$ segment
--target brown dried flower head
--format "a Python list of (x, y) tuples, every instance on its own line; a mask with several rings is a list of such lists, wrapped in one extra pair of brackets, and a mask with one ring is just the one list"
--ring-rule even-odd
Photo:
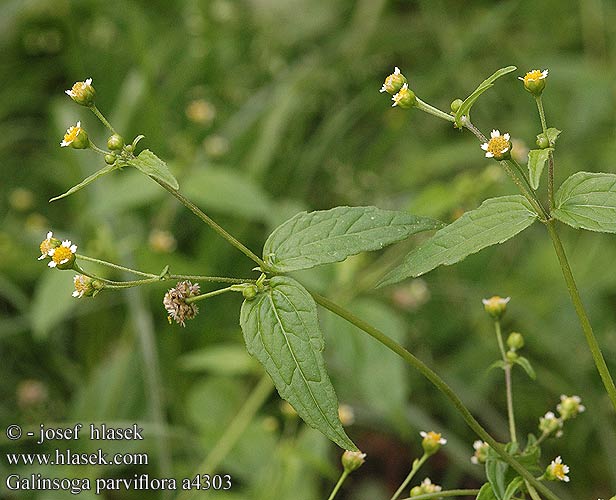
[(163, 301), (164, 306), (168, 313), (169, 322), (172, 319), (185, 328), (185, 320), (192, 319), (197, 315), (199, 309), (195, 303), (187, 303), (185, 299), (198, 295), (200, 292), (199, 284), (194, 284), (189, 281), (180, 281), (175, 287), (170, 289), (165, 295)]

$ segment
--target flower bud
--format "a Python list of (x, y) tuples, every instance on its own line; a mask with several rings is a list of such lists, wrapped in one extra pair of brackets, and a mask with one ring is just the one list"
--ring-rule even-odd
[(258, 288), (256, 285), (252, 284), (246, 284), (242, 290), (242, 294), (245, 300), (250, 301), (254, 299), (258, 293)]
[(500, 319), (505, 312), (507, 305), (510, 300), (510, 297), (502, 298), (499, 296), (494, 296), (488, 299), (482, 299), (482, 303), (484, 304), (484, 308), (487, 313), (495, 319)]
[(351, 451), (347, 450), (342, 454), (341, 462), (344, 468), (345, 472), (350, 473), (359, 468), (365, 461), (366, 454), (359, 451)]
[(482, 464), (486, 462), (488, 455), (489, 445), (485, 441), (478, 440), (473, 443), (473, 447), (475, 450), (474, 454), (470, 459), (473, 464)]
[(392, 98), (393, 102), (392, 107), (398, 106), (405, 109), (411, 108), (416, 102), (416, 97), (413, 91), (408, 88), (408, 84), (405, 83), (400, 89)]
[(107, 164), (112, 165), (114, 164), (116, 160), (116, 155), (113, 153), (109, 153), (111, 154), (106, 154), (104, 155), (104, 159)]
[(72, 294), (73, 297), (78, 298), (87, 297), (91, 297), (95, 295), (104, 288), (104, 283), (99, 280), (94, 279), (84, 275), (80, 274), (81, 275), (75, 275), (73, 280), (75, 289)]
[(115, 151), (117, 150), (121, 150), (124, 145), (124, 139), (118, 134), (113, 134), (108, 138), (107, 142), (107, 146), (109, 150)]
[(545, 149), (549, 147), (550, 147), (550, 142), (546, 134), (542, 133), (535, 136), (537, 137), (536, 142), (537, 146), (541, 149)]
[(463, 103), (462, 99), (457, 98), (451, 102), (450, 108), (453, 113), (457, 113), (457, 112)]
[(520, 349), (524, 346), (524, 339), (522, 334), (517, 332), (511, 332), (506, 341), (509, 348), (513, 351)]
[(523, 77), (518, 77), (518, 79), (522, 80), (524, 85), (525, 89), (532, 94), (537, 97), (541, 95), (545, 87), (546, 81), (548, 74), (548, 69), (542, 71), (540, 70), (533, 70), (529, 72)]
[(430, 479), (431, 478), (426, 477), (420, 485), (413, 487), (410, 491), (410, 497), (413, 497), (421, 495), (440, 492), (442, 489), (441, 485), (433, 484)]
[(85, 149), (89, 147), (89, 141), (88, 136), (84, 129), (82, 129), (80, 121), (78, 121), (75, 126), (69, 127), (60, 144), (62, 148), (63, 147), (69, 146), (75, 149)]
[(560, 398), (561, 402), (557, 406), (557, 410), (560, 414), (563, 420), (566, 420), (572, 418), (585, 411), (585, 406), (581, 404), (581, 398), (575, 395), (570, 397), (561, 394)]
[(92, 85), (92, 80), (93, 79), (89, 78), (84, 81), (76, 82), (70, 90), (66, 90), (65, 93), (71, 97), (71, 99), (77, 103), (84, 106), (89, 106), (93, 105), (96, 93), (94, 88)]
[(127, 145), (124, 148), (126, 152), (131, 153), (134, 151), (134, 146), (131, 144)]
[(509, 361), (511, 363), (515, 362), (519, 357), (517, 353), (515, 351), (511, 350), (505, 353), (505, 356), (508, 362)]
[(553, 412), (549, 411), (543, 416), (539, 420), (539, 425), (538, 427), (541, 432), (545, 434), (550, 434), (556, 431), (560, 431), (563, 426), (563, 422), (561, 418), (557, 418)]
[(423, 438), (422, 443), (422, 447), (426, 455), (430, 456), (436, 453), (441, 447), (441, 446), (446, 444), (447, 440), (440, 435), (442, 434), (431, 431), (427, 432), (421, 431), (420, 434)]
[(386, 92), (392, 95), (397, 93), (407, 81), (406, 77), (401, 73), (398, 67), (395, 67), (394, 73), (388, 76), (385, 81), (380, 90), (381, 93)]

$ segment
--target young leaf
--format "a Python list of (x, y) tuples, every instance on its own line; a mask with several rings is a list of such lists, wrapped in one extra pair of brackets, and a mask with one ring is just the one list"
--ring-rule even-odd
[(517, 491), (521, 488), (524, 483), (523, 477), (517, 476), (509, 483), (505, 491), (503, 496), (503, 500), (511, 500)]
[(103, 176), (111, 172), (116, 169), (120, 168), (116, 163), (111, 165), (107, 165), (85, 179), (78, 184), (69, 189), (68, 191), (58, 196), (52, 198), (48, 201), (51, 202), (61, 199), (70, 195), (78, 191), (86, 186), (98, 178)]
[(528, 156), (528, 160), (529, 180), (532, 188), (535, 190), (539, 187), (540, 178), (546, 162), (548, 159), (550, 154), (553, 150), (553, 148), (547, 148), (545, 149), (538, 149), (529, 151)]
[(564, 181), (560, 187), (555, 197), (555, 209), (553, 213), (554, 217), (572, 227), (602, 232), (616, 233), (616, 174), (600, 173), (577, 172)]
[(555, 143), (556, 143), (557, 139), (561, 132), (561, 130), (552, 127), (547, 129), (545, 133), (548, 139), (549, 143), (551, 147), (554, 147)]
[(496, 496), (494, 494), (492, 487), (489, 482), (483, 485), (480, 490), (476, 498), (476, 500), (496, 500)]
[(176, 179), (173, 175), (164, 161), (159, 158), (149, 150), (145, 149), (135, 158), (128, 161), (128, 164), (136, 168), (153, 179), (161, 181), (167, 184), (177, 191), (179, 189), (179, 185)]
[(502, 68), (498, 70), (480, 84), (464, 101), (455, 114), (455, 123), (457, 127), (462, 127), (461, 116), (468, 116), (471, 108), (480, 95), (493, 86), (494, 82), (499, 78), (517, 69), (515, 66), (507, 66), (509, 67)]
[(342, 261), (348, 257), (364, 251), (373, 251), (403, 239), (413, 234), (442, 227), (442, 223), (429, 218), (419, 217), (403, 212), (383, 210), (371, 206), (365, 207), (353, 207), (343, 206), (323, 211), (301, 212), (279, 226), (269, 236), (264, 246), (263, 254), (265, 262), (276, 272), (287, 272), (310, 268), (318, 265)]
[(382, 286), (398, 282), (406, 278), (419, 276), (441, 265), (450, 265), (462, 260), (469, 255), (477, 252), (485, 247), (506, 241), (528, 227), (536, 220), (537, 216), (528, 201), (521, 194), (489, 199), (483, 202), (479, 208), (468, 212), (451, 224), (440, 230), (422, 245), (408, 254), (403, 263), (386, 275), (378, 286)]
[(323, 336), (318, 323), (316, 304), (308, 292), (297, 282), (289, 277), (275, 276), (270, 280), (268, 288), (252, 300), (245, 300), (241, 307), (240, 322), (248, 352), (259, 360), (272, 379), (281, 397), (289, 402), (306, 423), (317, 429), (344, 449), (358, 450), (346, 434), (338, 417), (338, 401), (333, 387), (329, 379), (321, 351), (324, 347)]
[(499, 458), (489, 453), (485, 465), (486, 475), (495, 496), (499, 500), (503, 500), (505, 493), (506, 476), (509, 466)]
[(516, 358), (514, 362), (515, 363), (522, 367), (529, 377), (534, 380), (536, 379), (536, 374), (531, 364), (527, 358), (521, 356), (517, 358)]

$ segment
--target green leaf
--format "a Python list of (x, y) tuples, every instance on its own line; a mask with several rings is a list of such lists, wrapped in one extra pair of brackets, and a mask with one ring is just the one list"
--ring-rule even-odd
[(91, 183), (98, 178), (103, 176), (111, 172), (116, 169), (121, 168), (116, 164), (111, 165), (107, 165), (91, 175), (86, 178), (78, 184), (72, 187), (64, 193), (58, 196), (52, 198), (48, 201), (51, 202), (61, 199), (70, 195), (78, 191), (86, 186)]
[(551, 152), (553, 152), (553, 148), (548, 148), (544, 149), (537, 149), (529, 151), (528, 156), (528, 160), (529, 180), (532, 188), (535, 190), (539, 187), (540, 179), (542, 172)]
[(310, 268), (323, 264), (338, 262), (361, 252), (377, 250), (419, 232), (440, 228), (442, 224), (435, 220), (423, 217), (419, 217), (403, 212), (383, 210), (371, 206), (365, 207), (353, 207), (343, 206), (323, 211), (301, 212), (279, 226), (269, 236), (264, 246), (263, 254), (265, 262), (278, 272), (286, 272)]
[(128, 161), (128, 164), (136, 168), (153, 179), (158, 180), (171, 186), (175, 190), (179, 190), (179, 185), (176, 179), (173, 175), (164, 161), (157, 157), (154, 153), (147, 149), (145, 149), (135, 158)]
[(509, 467), (507, 463), (506, 463), (494, 455), (496, 454), (489, 453), (486, 462), (486, 475), (495, 496), (499, 500), (503, 500), (505, 493), (506, 475)]
[(461, 116), (468, 116), (471, 108), (480, 95), (493, 86), (493, 83), (499, 78), (517, 69), (515, 66), (507, 66), (509, 67), (502, 68), (498, 70), (480, 84), (464, 101), (455, 114), (455, 123), (458, 128), (462, 127)]
[(493, 369), (497, 368), (504, 369), (506, 365), (504, 361), (502, 360), (496, 360), (488, 367), (486, 371), (490, 371)]
[(489, 482), (483, 485), (480, 490), (476, 498), (476, 500), (496, 500), (496, 496), (494, 494), (492, 487)]
[(555, 218), (573, 227), (594, 231), (616, 233), (616, 174), (577, 172), (564, 181), (555, 196), (555, 209), (553, 213)]
[(534, 380), (536, 379), (536, 374), (530, 362), (527, 358), (523, 357), (520, 356), (514, 360), (514, 363), (517, 364), (522, 367), (529, 377)]
[(240, 322), (248, 352), (258, 359), (272, 379), (281, 397), (289, 402), (306, 423), (317, 429), (344, 449), (358, 450), (346, 434), (338, 417), (338, 401), (333, 387), (329, 379), (322, 354), (324, 346), (323, 336), (318, 323), (316, 304), (308, 292), (296, 281), (288, 277), (276, 276), (270, 280), (268, 288), (251, 301), (245, 300), (241, 309)]
[(556, 143), (557, 139), (561, 132), (561, 130), (554, 128), (548, 128), (545, 133), (548, 139), (549, 143), (551, 147), (554, 147), (555, 143)]
[(488, 246), (504, 242), (517, 234), (529, 226), (536, 220), (537, 216), (528, 201), (522, 195), (513, 195), (485, 200), (477, 209), (468, 212), (451, 224), (440, 230), (422, 245), (408, 254), (402, 264), (387, 274), (378, 286), (382, 286), (398, 282), (406, 278), (419, 276), (441, 265), (451, 265)]
[(516, 492), (520, 489), (524, 482), (523, 477), (517, 476), (509, 483), (505, 491), (503, 496), (503, 500), (511, 500)]

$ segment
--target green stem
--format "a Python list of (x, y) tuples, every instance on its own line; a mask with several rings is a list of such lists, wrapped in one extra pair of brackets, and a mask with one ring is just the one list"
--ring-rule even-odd
[(237, 289), (232, 286), (217, 290), (203, 294), (186, 298), (184, 302), (189, 303), (195, 302), (211, 297), (223, 294), (230, 291), (236, 291)]
[(428, 104), (417, 97), (416, 99), (415, 107), (420, 110), (442, 119), (452, 122), (456, 121), (453, 116), (442, 111)]
[(512, 442), (517, 443), (516, 429), (513, 405), (511, 370), (511, 363), (507, 360), (501, 329), (501, 325), (499, 320), (495, 320), (495, 329), (497, 341), (504, 365), (506, 389), (506, 398), (508, 417), (510, 436)]
[(605, 361), (598, 343), (592, 329), (590, 322), (583, 304), (573, 275), (560, 238), (554, 226), (554, 221), (550, 220), (545, 223), (556, 252), (567, 288), (579, 320), (589, 348), (591, 352), (595, 365), (614, 408), (616, 411), (616, 388)]
[[(230, 423), (226, 426), (224, 431), (216, 443), (200, 465), (195, 470), (194, 475), (200, 475), (204, 473), (213, 474), (224, 459), (237, 443), (259, 410), (270, 396), (274, 387), (270, 377), (268, 375), (264, 375), (252, 391), (239, 411)], [(190, 489), (183, 492), (177, 497), (177, 500), (189, 500), (200, 494), (204, 493), (203, 491)]]
[(117, 133), (112, 126), (104, 116), (93, 103), (89, 108), (96, 116), (112, 133), (113, 134), (117, 134)]
[(208, 282), (238, 284), (247, 283), (252, 283), (257, 280), (249, 279), (209, 276), (197, 275), (171, 274), (161, 276), (154, 274), (140, 271), (98, 259), (79, 254), (76, 254), (76, 257), (82, 260), (99, 264), (118, 270), (127, 272), (152, 279), (148, 280), (129, 282), (116, 282), (104, 279), (97, 276), (92, 276), (82, 271), (82, 274), (107, 282), (115, 284), (130, 283), (146, 283), (158, 281), (175, 280), (188, 280)]
[(97, 152), (104, 155), (110, 154), (108, 153), (110, 152), (103, 150), (95, 145), (90, 139), (89, 142), (89, 148), (96, 152)]
[[(554, 163), (553, 154), (551, 151), (548, 156), (548, 185), (547, 187), (550, 212), (551, 213), (554, 207)], [(546, 134), (547, 128), (547, 123), (544, 109), (541, 96), (535, 96), (537, 107), (540, 118), (542, 130), (543, 133)], [(552, 148), (552, 143), (548, 145)]]
[(396, 500), (408, 485), (414, 476), (420, 468), (430, 456), (424, 452), (424, 453), (420, 459), (414, 461), (411, 470), (405, 479), (400, 486), (392, 496), (389, 500)]
[(448, 398), (460, 414), (466, 423), (481, 439), (489, 444), (502, 458), (506, 462), (524, 478), (526, 479), (549, 500), (559, 500), (559, 498), (540, 482), (516, 460), (489, 434), (473, 416), (453, 390), (431, 369), (402, 346), (379, 330), (354, 315), (350, 312), (326, 298), (314, 292), (310, 292), (317, 303), (359, 328), (399, 356), (409, 365), (418, 371), (426, 378), (443, 394)]
[(178, 191), (162, 180), (151, 177), (155, 181), (165, 189), (177, 199), (200, 219), (208, 225), (220, 236), (229, 242), (233, 246), (253, 261), (264, 271), (270, 270), (269, 266), (259, 257), (255, 254), (242, 243), (234, 237), (219, 225), (202, 211), (193, 203), (185, 197)]
[(333, 500), (336, 495), (340, 489), (342, 485), (350, 473), (348, 471), (344, 470), (343, 471), (339, 479), (328, 498), (328, 500)]
[(476, 136), (482, 144), (488, 142), (488, 140), (486, 136), (476, 127), (470, 121), (467, 117), (463, 117), (462, 122), (463, 126), (466, 128)]
[[(513, 170), (516, 169), (516, 163), (511, 160), (503, 160), (499, 162), (507, 174), (518, 188), (522, 194), (529, 202), (533, 207), (535, 211), (543, 220), (548, 219), (545, 211), (536, 197), (533, 191), (528, 189), (520, 180)], [(528, 182), (523, 175), (523, 177), (527, 184)]]
[(476, 496), (480, 490), (476, 489), (457, 489), (453, 490), (447, 490), (433, 493), (429, 493), (407, 498), (402, 500), (426, 500), (444, 497), (471, 496)]

